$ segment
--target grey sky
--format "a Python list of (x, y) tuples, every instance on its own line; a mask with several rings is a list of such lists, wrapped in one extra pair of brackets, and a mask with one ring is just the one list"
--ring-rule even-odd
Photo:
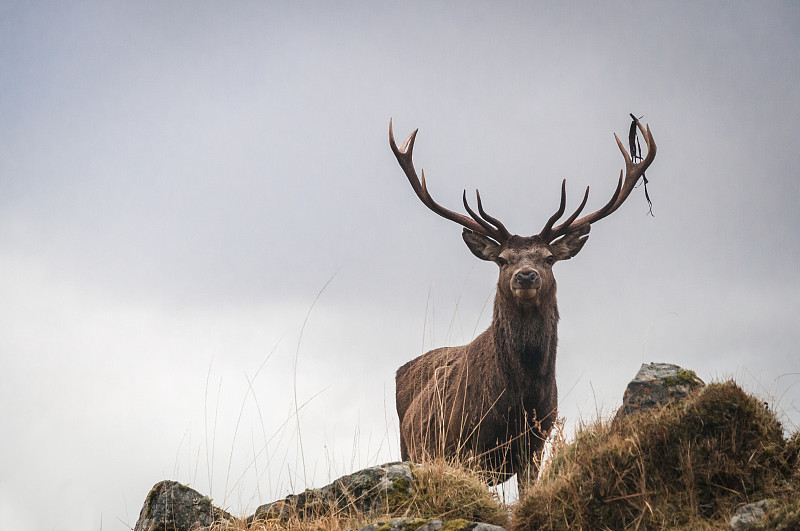
[(466, 342), (487, 326), (497, 267), (474, 259), (461, 240), (459, 227), (435, 216), (418, 202), (387, 146), (389, 117), (399, 138), (420, 127), (414, 156), (438, 202), (459, 208), (461, 191), (479, 188), (486, 208), (516, 233), (536, 234), (557, 206), (560, 179), (567, 178), (570, 205), (576, 205), (586, 184), (595, 209), (611, 196), (622, 161), (611, 133), (626, 135), (631, 111), (650, 124), (660, 151), (648, 174), (655, 217), (649, 217), (641, 188), (613, 216), (597, 224), (580, 256), (556, 267), (562, 318), (558, 367), (562, 414), (570, 425), (618, 407), (625, 385), (643, 361), (668, 361), (695, 369), (704, 380), (735, 378), (770, 401), (792, 430), (800, 423), (799, 135), (800, 131), (800, 7), (795, 3), (533, 3), (21, 2), (0, 2), (0, 422), (0, 519), (14, 529), (122, 529), (133, 525), (148, 489), (161, 478), (187, 482), (237, 513), (361, 466), (399, 458), (392, 378), (396, 367), (433, 346)]

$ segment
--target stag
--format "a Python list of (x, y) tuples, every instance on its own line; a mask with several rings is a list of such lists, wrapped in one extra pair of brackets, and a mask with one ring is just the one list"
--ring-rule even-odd
[(485, 212), (477, 189), (477, 214), (469, 205), (465, 190), (462, 203), (470, 217), (438, 205), (428, 192), (424, 172), (418, 177), (411, 158), (418, 129), (413, 131), (398, 149), (389, 120), (390, 146), (416, 194), (425, 206), (440, 216), (463, 226), (462, 237), (470, 251), (481, 260), (496, 262), (499, 269), (491, 326), (467, 345), (434, 349), (403, 365), (396, 372), (396, 405), (400, 426), (401, 458), (420, 462), (428, 458), (443, 457), (471, 461), (490, 473), (491, 482), (505, 481), (516, 473), (521, 487), (525, 487), (536, 478), (545, 440), (552, 428), (557, 412), (556, 362), (558, 313), (555, 280), (552, 269), (555, 263), (575, 257), (586, 243), (591, 225), (615, 212), (625, 201), (656, 155), (656, 145), (649, 128), (636, 121), (636, 125), (646, 141), (648, 153), (637, 163), (614, 134), (625, 161), (625, 169), (610, 200), (598, 210), (579, 218), (587, 202), (589, 191), (588, 186), (579, 207), (558, 225), (566, 209), (566, 180), (562, 180), (560, 205), (538, 234), (531, 236), (512, 235), (500, 221)]

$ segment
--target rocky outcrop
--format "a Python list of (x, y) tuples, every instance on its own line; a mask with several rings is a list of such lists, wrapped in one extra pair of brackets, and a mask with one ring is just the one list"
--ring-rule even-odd
[[(239, 522), (248, 525), (261, 520), (281, 520), (286, 526), (297, 520), (337, 514), (343, 516), (356, 515), (360, 518), (367, 515), (386, 519), (363, 527), (360, 531), (503, 531), (503, 527), (477, 521), (506, 525), (508, 517), (507, 509), (500, 506), (478, 476), (469, 476), (475, 484), (461, 484), (451, 471), (432, 473), (433, 468), (398, 462), (393, 462), (359, 471), (342, 477), (322, 488), (308, 490), (259, 507), (253, 515)], [(214, 506), (210, 499), (186, 486), (173, 481), (164, 481), (155, 485), (147, 497), (134, 531), (188, 531), (211, 527), (225, 521), (237, 521), (230, 514)], [(694, 372), (672, 364), (644, 363), (626, 389), (622, 405), (614, 421), (653, 408), (660, 408), (693, 395), (706, 385)], [(738, 531), (750, 528), (765, 512), (766, 506), (761, 503), (741, 508), (730, 522), (731, 529)], [(430, 494), (444, 491), (439, 477), (446, 482), (446, 492), (466, 493), (465, 497), (447, 497), (448, 507), (426, 505), (426, 500), (438, 498)], [(488, 495), (487, 509), (466, 510), (481, 505), (476, 501), (482, 494)], [(617, 426), (621, 429), (638, 418), (647, 423), (649, 417), (632, 417)], [(413, 518), (393, 518), (408, 514)]]
[(632, 413), (644, 411), (658, 406), (662, 406), (679, 401), (706, 385), (692, 370), (685, 369), (676, 365), (665, 363), (647, 363), (642, 365), (634, 378), (628, 385), (624, 393), (622, 407), (617, 411), (615, 421)]
[[(287, 526), (295, 520), (337, 514), (345, 517), (349, 514), (362, 516), (372, 514), (379, 518), (394, 514), (414, 514), (420, 507), (413, 505), (429, 494), (435, 483), (430, 480), (430, 468), (417, 468), (417, 477), (412, 469), (417, 467), (409, 463), (395, 462), (368, 468), (343, 477), (320, 489), (311, 489), (259, 507), (253, 515), (243, 521), (247, 526), (261, 520), (283, 520)], [(155, 485), (148, 495), (134, 531), (193, 531), (210, 527), (217, 523), (237, 520), (228, 513), (214, 506), (210, 499), (182, 484), (172, 481), (164, 481)], [(498, 523), (506, 521), (507, 513), (497, 504), (500, 515), (478, 509), (480, 494), (469, 489), (479, 489), (491, 499), (491, 495), (484, 487), (464, 486), (470, 500), (458, 503), (456, 507), (441, 508), (441, 514), (449, 514), (451, 518), (444, 520), (435, 517), (417, 518), (397, 518), (365, 526), (362, 531), (436, 531), (444, 529), (451, 531), (503, 531), (502, 527), (486, 523), (475, 522), (470, 519), (484, 519)], [(438, 515), (427, 508), (416, 514)], [(460, 482), (449, 485), (460, 490)], [(456, 483), (458, 478), (454, 477), (448, 480)], [(473, 505), (474, 511), (466, 510)]]
[(412, 493), (414, 478), (409, 464), (396, 462), (368, 468), (340, 478), (328, 485), (319, 489), (310, 489), (298, 495), (289, 495), (285, 499), (260, 506), (249, 520), (286, 517), (290, 514), (325, 514), (333, 510), (350, 510), (360, 513), (386, 513), (398, 507), (407, 501)]
[[(493, 524), (473, 521), (483, 519), (497, 523), (507, 522), (508, 514), (494, 499), (484, 484), (473, 475), (468, 482), (464, 478), (470, 475), (464, 470), (457, 471), (444, 465), (423, 467), (409, 463), (394, 462), (375, 467), (371, 467), (343, 477), (320, 489), (312, 489), (260, 507), (247, 519), (247, 523), (267, 519), (276, 519), (290, 521), (294, 518), (311, 518), (335, 513), (344, 516), (373, 514), (377, 518), (395, 514), (428, 515), (423, 518), (398, 518), (378, 522), (364, 527), (361, 531), (435, 531), (445, 529), (449, 531), (503, 531), (502, 527)], [(451, 506), (433, 507), (437, 486), (466, 497), (458, 502), (458, 496), (453, 494)], [(450, 519), (439, 519), (434, 515), (448, 514)]]
[(227, 520), (233, 520), (232, 516), (223, 510), (216, 507), (212, 504), (211, 499), (184, 485), (174, 481), (161, 481), (150, 490), (133, 531), (187, 531), (210, 526), (215, 523)]

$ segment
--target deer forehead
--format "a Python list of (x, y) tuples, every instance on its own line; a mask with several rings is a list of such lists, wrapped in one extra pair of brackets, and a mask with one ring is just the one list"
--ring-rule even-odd
[(547, 245), (540, 243), (536, 243), (529, 246), (521, 247), (513, 247), (502, 250), (499, 255), (503, 259), (510, 263), (514, 263), (522, 261), (538, 262), (544, 260), (553, 255), (553, 254)]

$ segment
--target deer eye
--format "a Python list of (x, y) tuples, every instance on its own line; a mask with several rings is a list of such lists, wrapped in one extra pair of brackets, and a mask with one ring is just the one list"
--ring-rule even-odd
[(496, 263), (500, 266), (504, 266), (508, 263), (506, 259), (498, 256), (497, 260), (496, 258)]
[(555, 262), (555, 258), (552, 254), (551, 256), (546, 257), (544, 261), (548, 266), (552, 266)]

